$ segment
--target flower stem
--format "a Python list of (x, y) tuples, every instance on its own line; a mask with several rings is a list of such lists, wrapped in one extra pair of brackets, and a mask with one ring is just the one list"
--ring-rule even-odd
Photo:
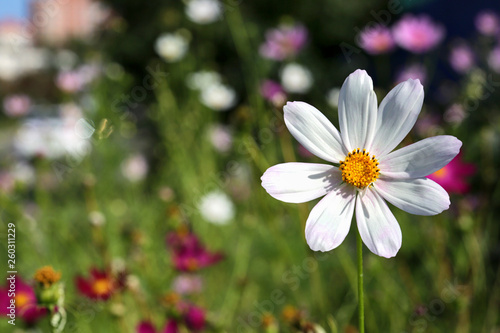
[(358, 231), (357, 236), (357, 252), (358, 274), (358, 304), (359, 304), (358, 308), (359, 328), (359, 333), (364, 333), (364, 302), (363, 279), (363, 269), (362, 246), (363, 244), (359, 233)]

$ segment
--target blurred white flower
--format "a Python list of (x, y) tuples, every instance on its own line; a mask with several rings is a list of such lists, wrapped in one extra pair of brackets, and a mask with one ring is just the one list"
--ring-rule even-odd
[(132, 182), (137, 182), (143, 180), (147, 174), (149, 167), (146, 159), (142, 154), (137, 154), (130, 157), (123, 162), (121, 166), (121, 171), (125, 178)]
[(281, 82), (283, 87), (286, 92), (293, 93), (305, 93), (311, 88), (313, 81), (311, 72), (306, 68), (301, 65), (294, 63), (290, 63), (285, 66), (281, 73)]
[(233, 141), (232, 133), (228, 127), (218, 124), (209, 127), (208, 133), (209, 139), (213, 146), (216, 150), (222, 153), (228, 152), (231, 149)]
[(155, 45), (155, 49), (158, 55), (162, 57), (165, 61), (170, 62), (175, 62), (181, 60), (185, 55), (188, 49), (189, 43), (188, 39), (179, 33), (164, 33), (157, 38)]
[(195, 90), (201, 90), (206, 89), (211, 86), (221, 83), (221, 77), (219, 73), (212, 71), (200, 71), (193, 73), (189, 74), (186, 80), (186, 83), (189, 88)]
[(235, 209), (233, 203), (229, 197), (224, 193), (218, 190), (209, 193), (201, 198), (198, 208), (202, 217), (206, 220), (212, 223), (221, 225), (226, 224), (234, 217), (235, 213)]
[(236, 95), (235, 91), (231, 88), (223, 84), (216, 84), (208, 87), (204, 89), (202, 89), (200, 98), (202, 103), (206, 106), (216, 111), (224, 111), (230, 108), (235, 105), (236, 101)]
[(74, 128), (75, 123), (71, 119), (57, 118), (49, 118), (45, 119), (30, 119), (25, 121), (18, 130), (13, 141), (14, 147), (20, 155), (30, 158), (36, 156), (42, 156), (51, 159), (55, 159), (67, 155), (72, 157), (77, 160), (81, 159), (89, 153), (90, 149), (90, 143), (76, 134)]
[(106, 220), (104, 215), (102, 212), (96, 211), (91, 211), (88, 215), (89, 220), (91, 224), (97, 227), (99, 227), (105, 224)]
[(26, 115), (29, 111), (31, 106), (31, 100), (28, 95), (20, 94), (18, 95), (11, 95), (4, 98), (3, 104), (4, 112), (7, 116), (12, 117), (18, 117)]
[(192, 21), (199, 24), (207, 24), (212, 23), (216, 21), (221, 17), (222, 13), (221, 3), (217, 0), (189, 0), (186, 5), (185, 11), (187, 16)]
[(185, 274), (177, 276), (174, 280), (172, 284), (172, 290), (178, 294), (183, 295), (193, 294), (201, 292), (203, 287), (203, 281), (201, 277), (197, 275)]
[(13, 178), (16, 183), (20, 183), (24, 185), (30, 185), (34, 183), (35, 179), (35, 173), (34, 168), (30, 165), (26, 163), (22, 162), (17, 162), (14, 166), (11, 172)]
[(327, 101), (327, 102), (331, 107), (336, 108), (338, 107), (338, 104), (340, 92), (340, 88), (336, 87), (334, 88), (333, 88), (328, 92), (326, 97)]

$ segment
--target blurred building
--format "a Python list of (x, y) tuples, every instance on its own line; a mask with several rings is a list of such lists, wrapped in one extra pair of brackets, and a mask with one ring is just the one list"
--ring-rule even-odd
[(91, 0), (32, 0), (30, 7), (30, 24), (34, 25), (35, 36), (35, 40), (51, 44), (61, 44), (68, 40), (73, 38), (84, 39), (90, 38), (98, 26), (103, 20), (107, 13), (103, 6), (99, 2)]

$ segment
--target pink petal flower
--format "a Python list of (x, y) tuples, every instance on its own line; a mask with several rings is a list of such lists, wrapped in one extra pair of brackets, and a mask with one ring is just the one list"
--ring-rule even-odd
[(393, 28), (393, 34), (395, 42), (401, 47), (413, 53), (426, 53), (434, 48), (443, 40), (445, 33), (444, 27), (435, 23), (427, 16), (423, 15), (419, 16), (406, 15), (398, 22), (397, 22)]

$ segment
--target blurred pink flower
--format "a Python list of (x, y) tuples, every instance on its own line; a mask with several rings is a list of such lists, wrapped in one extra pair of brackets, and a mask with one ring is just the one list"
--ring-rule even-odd
[(500, 31), (500, 18), (493, 12), (489, 10), (486, 10), (481, 12), (476, 16), (475, 20), (475, 24), (478, 31), (482, 34), (489, 36), (493, 36)]
[(445, 34), (444, 26), (435, 23), (427, 16), (423, 15), (418, 17), (410, 15), (406, 15), (398, 22), (397, 22), (393, 28), (393, 34), (395, 42), (402, 48), (414, 53), (424, 53), (434, 48), (441, 42)]
[[(37, 301), (34, 289), (20, 278), (16, 276), (15, 281), (15, 297), (13, 294), (15, 301), (15, 314), (27, 323), (32, 324), (47, 314), (47, 309), (37, 305)], [(11, 293), (10, 280), (7, 280), (7, 285), (4, 287), (0, 287), (0, 315), (6, 315), (10, 314), (10, 309), (9, 309), (11, 297), (9, 297), (9, 293)]]
[(490, 68), (494, 71), (498, 73), (500, 73), (500, 45), (498, 45), (492, 50), (488, 57), (488, 64)]
[(286, 94), (283, 89), (283, 88), (278, 82), (271, 80), (266, 80), (261, 83), (260, 89), (260, 93), (264, 98), (272, 103), (277, 106), (281, 106), (285, 102), (286, 98)]
[(167, 246), (172, 252), (172, 259), (175, 269), (185, 272), (190, 272), (197, 271), (203, 268), (211, 266), (223, 259), (223, 254), (219, 252), (212, 252), (208, 251), (195, 234), (185, 228), (169, 233), (166, 240)]
[(203, 281), (201, 277), (197, 275), (187, 274), (181, 274), (174, 279), (172, 286), (174, 292), (181, 295), (194, 294), (201, 292), (203, 287)]
[(210, 141), (212, 145), (217, 151), (222, 153), (226, 153), (232, 148), (233, 142), (233, 138), (232, 133), (229, 127), (219, 124), (215, 124), (209, 128), (208, 132), (208, 136)]
[(7, 116), (12, 117), (18, 117), (26, 115), (28, 113), (31, 106), (31, 100), (28, 96), (23, 94), (17, 95), (11, 95), (4, 98), (3, 104), (4, 112)]
[(74, 93), (79, 91), (83, 89), (84, 83), (84, 78), (80, 72), (76, 71), (63, 71), (58, 74), (56, 80), (56, 84), (58, 88), (65, 92), (70, 93)]
[(476, 169), (475, 165), (470, 163), (464, 163), (462, 160), (462, 154), (458, 154), (451, 162), (441, 169), (428, 176), (427, 177), (441, 185), (446, 191), (460, 194), (464, 194), (468, 192), (470, 188), (467, 178), (475, 173)]
[(379, 25), (372, 27), (367, 27), (362, 31), (360, 32), (358, 45), (368, 53), (373, 55), (386, 53), (394, 49), (394, 40), (392, 36), (391, 32), (386, 26)]
[(275, 29), (267, 30), (265, 43), (260, 46), (260, 53), (263, 57), (275, 60), (282, 60), (293, 57), (303, 48), (307, 40), (307, 30), (301, 25), (283, 25)]
[(453, 69), (459, 73), (465, 73), (469, 71), (473, 67), (475, 63), (475, 57), (473, 52), (471, 48), (465, 43), (461, 43), (453, 47), (450, 54), (449, 58), (450, 64)]
[(401, 70), (398, 74), (395, 81), (395, 85), (408, 80), (409, 79), (418, 79), (423, 84), (425, 84), (427, 76), (427, 73), (425, 68), (423, 65), (415, 63)]

